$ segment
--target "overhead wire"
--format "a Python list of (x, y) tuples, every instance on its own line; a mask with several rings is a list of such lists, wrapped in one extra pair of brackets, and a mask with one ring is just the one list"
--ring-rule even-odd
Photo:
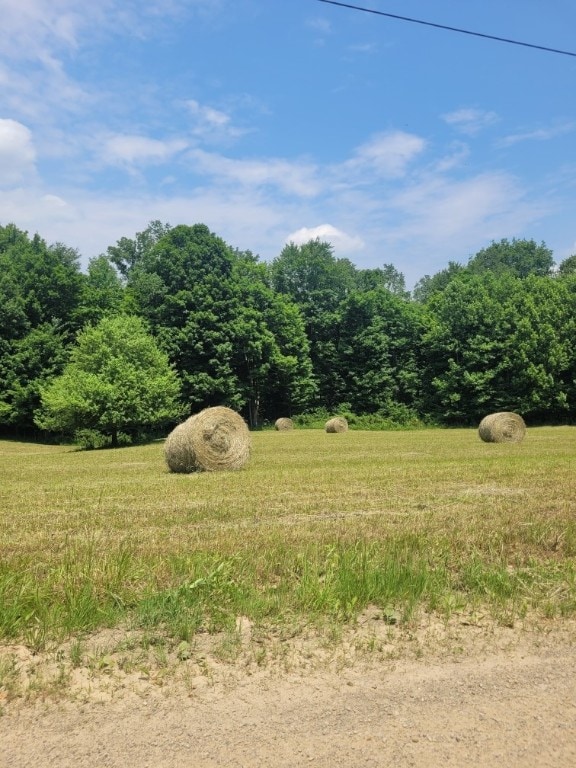
[(332, 5), (381, 16), (450, 31), (469, 35), (505, 43), (573, 57), (576, 57), (576, 52), (568, 51), (497, 36), (446, 25), (372, 9), (341, 2), (334, 0), (319, 0), (317, 1)]

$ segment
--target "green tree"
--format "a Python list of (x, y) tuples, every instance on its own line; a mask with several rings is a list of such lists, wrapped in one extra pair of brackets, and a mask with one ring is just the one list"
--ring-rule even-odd
[(446, 289), (452, 280), (459, 276), (465, 271), (465, 267), (456, 262), (450, 261), (447, 268), (444, 269), (432, 276), (426, 275), (417, 282), (412, 293), (414, 300), (420, 303), (426, 303), (433, 295)]
[(349, 260), (334, 258), (332, 245), (317, 238), (299, 246), (293, 243), (286, 245), (279, 256), (270, 265), (271, 278), (274, 289), (291, 297), (304, 311), (319, 301), (331, 305), (341, 300), (356, 287), (357, 276), (355, 267)]
[(466, 272), (448, 284), (443, 292), (435, 293), (427, 303), (427, 331), (424, 335), (423, 342), (425, 408), (443, 423), (474, 423), (491, 410), (518, 410), (517, 396), (510, 385), (511, 368), (509, 356), (511, 336), (517, 324), (516, 314), (507, 305), (510, 294), (516, 290), (516, 279), (508, 274), (497, 278), (492, 272), (476, 276)]
[(408, 299), (410, 295), (406, 288), (404, 275), (397, 270), (392, 264), (384, 264), (381, 268), (357, 270), (356, 281), (358, 290), (363, 291), (375, 290), (382, 288), (397, 296)]
[(0, 423), (20, 432), (32, 430), (34, 422), (34, 413), (40, 405), (40, 392), (51, 380), (61, 372), (68, 358), (68, 334), (64, 332), (57, 322), (41, 324), (21, 338), (12, 340), (5, 348), (0, 357), (0, 375), (4, 384), (0, 393)]
[(120, 433), (158, 427), (176, 419), (183, 413), (179, 398), (180, 387), (178, 379), (165, 354), (160, 351), (141, 319), (131, 316), (120, 315), (103, 319), (94, 327), (88, 326), (79, 333), (69, 361), (62, 374), (41, 391), (41, 408), (36, 412), (35, 423), (44, 430), (72, 435), (82, 429), (92, 429), (109, 437), (113, 446), (118, 445)]
[(339, 361), (342, 389), (337, 396), (340, 401), (349, 403), (355, 413), (367, 413), (384, 412), (396, 403), (412, 407), (417, 404), (420, 393), (420, 377), (418, 357), (422, 327), (420, 306), (411, 303), (383, 288), (367, 292), (351, 294), (342, 305), (341, 320), (339, 334)]
[(220, 403), (236, 409), (242, 406), (243, 397), (232, 364), (234, 349), (234, 324), (238, 314), (238, 299), (233, 277), (234, 253), (228, 245), (202, 224), (191, 226), (180, 225), (171, 229), (149, 250), (145, 253), (129, 273), (127, 287), (129, 304), (148, 321), (161, 346), (168, 354), (181, 378), (183, 397), (193, 411)]
[(558, 281), (532, 275), (522, 281), (518, 291), (509, 297), (517, 318), (516, 326), (510, 340), (511, 385), (516, 394), (520, 410), (538, 422), (550, 422), (565, 420), (570, 411), (576, 416), (576, 403), (573, 398), (574, 390), (576, 319), (574, 297), (570, 295), (569, 285), (563, 281)]
[(312, 366), (309, 354), (309, 344), (305, 333), (304, 322), (298, 307), (286, 297), (273, 291), (267, 280), (268, 272), (267, 267), (250, 254), (237, 252), (233, 275), (237, 291), (238, 304), (237, 317), (234, 326), (233, 364), (248, 411), (248, 419), (252, 427), (258, 425), (262, 419), (273, 419), (279, 416), (301, 411), (312, 401), (316, 386), (312, 376)]
[(559, 264), (558, 269), (558, 276), (563, 277), (576, 274), (576, 254), (573, 254), (565, 259)]
[(252, 253), (234, 250), (202, 224), (191, 226), (180, 225), (169, 230), (132, 268), (127, 281), (128, 300), (149, 322), (163, 349), (167, 351), (183, 382), (183, 395), (192, 412), (211, 405), (223, 404), (245, 413), (252, 427), (268, 416), (275, 402), (277, 408), (286, 403), (301, 407), (313, 390), (307, 342), (300, 313), (288, 300), (273, 291), (268, 282), (267, 270)]
[(39, 389), (53, 376), (60, 372), (66, 358), (66, 350), (78, 325), (76, 316), (81, 298), (82, 277), (77, 251), (62, 244), (48, 246), (39, 235), (29, 238), (27, 233), (10, 224), (0, 228), (0, 372), (0, 424), (11, 430), (26, 431), (34, 429), (32, 414), (38, 403)]
[(70, 328), (74, 312), (80, 301), (82, 278), (79, 263), (79, 255), (76, 250), (59, 243), (49, 246), (37, 233), (31, 240), (25, 232), (10, 224), (5, 227), (0, 227), (0, 270), (3, 282), (8, 280), (19, 297), (18, 301), (30, 327), (35, 327), (44, 323), (58, 321)]
[(80, 303), (76, 315), (80, 326), (88, 323), (95, 324), (107, 315), (119, 313), (122, 309), (124, 298), (124, 288), (116, 270), (105, 255), (101, 255), (90, 260), (88, 264), (87, 272), (83, 277)]
[(115, 246), (110, 246), (107, 250), (107, 257), (111, 264), (115, 266), (122, 277), (127, 278), (131, 271), (139, 262), (156, 244), (160, 239), (170, 231), (171, 225), (167, 223), (162, 223), (158, 219), (150, 222), (147, 228), (142, 232), (137, 233), (133, 239), (124, 237), (119, 240)]
[(554, 264), (552, 251), (543, 243), (539, 245), (533, 240), (512, 238), (512, 242), (504, 238), (498, 242), (492, 242), (488, 247), (481, 250), (468, 261), (468, 268), (472, 273), (479, 274), (488, 271), (495, 273), (508, 272), (520, 278), (524, 278), (530, 275), (545, 276), (550, 275)]
[(567, 284), (534, 275), (524, 278), (517, 277), (508, 272), (497, 274), (487, 272), (481, 275), (465, 274), (451, 282), (447, 288), (430, 299), (427, 306), (427, 330), (423, 337), (424, 365), (423, 375), (427, 410), (446, 423), (475, 423), (490, 411), (513, 410), (539, 420), (557, 420), (566, 417), (570, 411), (570, 372), (573, 368), (572, 338), (574, 331), (574, 315)]
[(357, 273), (354, 267), (348, 260), (334, 258), (331, 244), (316, 239), (300, 246), (290, 242), (270, 265), (271, 282), (275, 290), (293, 300), (301, 310), (304, 319), (306, 334), (309, 340), (314, 376), (318, 383), (317, 404), (330, 408), (338, 404), (339, 393), (344, 387), (340, 377), (338, 361), (338, 353), (341, 304), (345, 298), (356, 290)]

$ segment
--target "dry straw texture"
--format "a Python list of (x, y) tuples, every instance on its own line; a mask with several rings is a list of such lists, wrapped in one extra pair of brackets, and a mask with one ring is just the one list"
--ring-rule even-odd
[(280, 417), (275, 422), (275, 429), (278, 431), (288, 431), (294, 429), (294, 424), (291, 418), (284, 417)]
[(494, 442), (496, 443), (509, 442), (517, 443), (522, 441), (525, 435), (526, 427), (524, 420), (520, 415), (512, 412), (499, 412), (490, 414), (483, 418), (479, 426), (479, 436), (485, 442)]
[(343, 417), (333, 417), (326, 422), (325, 427), (325, 431), (329, 433), (337, 433), (346, 432), (348, 429), (348, 424), (347, 420)]
[(173, 430), (167, 437), (164, 447), (165, 458), (171, 472), (187, 473), (201, 471), (237, 470), (242, 468), (250, 457), (251, 441), (249, 429), (241, 416), (227, 407), (219, 406), (206, 409), (192, 416)]

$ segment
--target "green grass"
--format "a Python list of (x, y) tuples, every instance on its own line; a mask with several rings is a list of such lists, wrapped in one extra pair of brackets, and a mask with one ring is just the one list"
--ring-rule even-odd
[(245, 470), (229, 473), (169, 474), (164, 465), (161, 443), (97, 452), (8, 441), (0, 442), (1, 507), (0, 512), (0, 640), (23, 642), (35, 650), (102, 627), (129, 626), (148, 632), (161, 631), (176, 642), (190, 642), (199, 631), (233, 630), (238, 616), (247, 616), (256, 626), (278, 628), (351, 621), (369, 604), (407, 621), (418, 611), (439, 612), (487, 610), (499, 621), (509, 622), (528, 613), (544, 617), (561, 617), (576, 614), (576, 495), (573, 491), (576, 459), (576, 427), (530, 428), (522, 444), (484, 444), (475, 430), (359, 431), (331, 435), (317, 430), (253, 433), (253, 456)]

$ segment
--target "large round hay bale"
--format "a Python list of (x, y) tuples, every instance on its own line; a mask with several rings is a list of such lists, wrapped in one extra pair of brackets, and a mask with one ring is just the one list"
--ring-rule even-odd
[(339, 417), (334, 417), (328, 420), (325, 425), (325, 431), (328, 433), (337, 433), (346, 432), (348, 429), (348, 422), (344, 417), (338, 416)]
[(508, 442), (517, 443), (522, 441), (525, 435), (526, 427), (524, 420), (521, 416), (513, 412), (499, 412), (490, 414), (483, 418), (479, 426), (479, 436), (485, 442), (492, 442), (497, 443)]
[(275, 422), (275, 429), (278, 431), (288, 431), (294, 429), (294, 423), (291, 418), (284, 417), (280, 417)]
[(199, 471), (238, 470), (242, 468), (250, 458), (251, 441), (248, 427), (240, 415), (231, 409), (222, 406), (205, 409), (179, 425), (168, 435), (164, 447), (165, 458), (171, 472), (189, 473)]

